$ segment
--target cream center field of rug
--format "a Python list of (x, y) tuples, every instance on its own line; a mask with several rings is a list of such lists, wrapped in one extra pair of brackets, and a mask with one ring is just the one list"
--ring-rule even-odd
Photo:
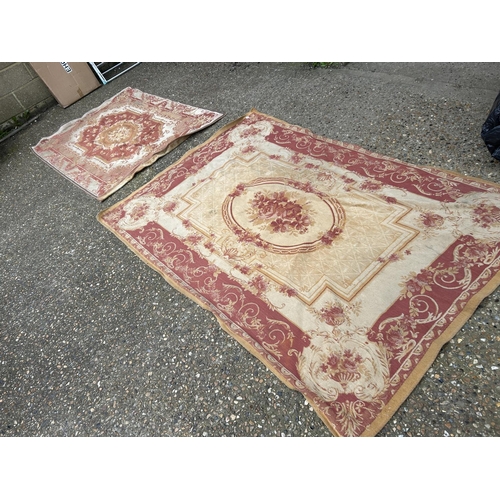
[(431, 365), (442, 345), (453, 337), (479, 304), (500, 283), (500, 186), (451, 172), (406, 164), (353, 146), (317, 136), (309, 131), (254, 111), (223, 129), (129, 197), (98, 215), (101, 222), (176, 288), (216, 315), (222, 327), (258, 358), (289, 387), (301, 391), (334, 435), (344, 436), (374, 435), (383, 427)]

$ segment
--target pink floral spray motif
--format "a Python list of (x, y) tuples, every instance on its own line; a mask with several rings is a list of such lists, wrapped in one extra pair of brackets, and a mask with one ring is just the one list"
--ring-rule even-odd
[(403, 291), (400, 297), (401, 301), (404, 297), (410, 298), (416, 295), (426, 294), (426, 293), (431, 291), (433, 282), (434, 274), (434, 270), (429, 268), (423, 270), (419, 273), (411, 272), (407, 278), (405, 282), (401, 283), (402, 288), (403, 286)]
[(347, 318), (343, 308), (336, 304), (328, 304), (327, 306), (322, 308), (319, 315), (323, 321), (325, 321), (328, 325), (333, 326), (338, 326), (345, 322)]
[(249, 211), (253, 222), (259, 225), (263, 225), (269, 231), (275, 233), (297, 233), (304, 234), (314, 222), (311, 216), (311, 210), (308, 210), (307, 203), (301, 203), (289, 194), (283, 191), (273, 192), (274, 193), (260, 192), (256, 193), (251, 201)]
[(427, 228), (437, 228), (443, 226), (444, 222), (444, 218), (438, 214), (431, 212), (425, 212), (420, 215), (420, 222)]
[(135, 205), (129, 214), (129, 215), (133, 220), (137, 221), (142, 219), (148, 212), (148, 205), (147, 203), (143, 203), (141, 204)]
[(500, 208), (494, 205), (489, 205), (485, 203), (480, 203), (474, 210), (474, 215), (473, 220), (484, 228), (488, 228), (495, 224), (500, 224)]
[(312, 309), (311, 310), (316, 317), (335, 329), (341, 325), (351, 325), (351, 315), (355, 315), (359, 314), (360, 306), (359, 302), (354, 302), (347, 305), (342, 305), (336, 302), (327, 302), (319, 311)]
[(354, 352), (350, 349), (345, 349), (340, 353), (333, 353), (322, 363), (320, 368), (323, 373), (328, 373), (332, 379), (337, 381), (344, 387), (346, 386), (348, 381), (358, 380), (360, 377), (358, 370), (364, 359), (360, 355)]
[(340, 395), (354, 396), (358, 399), (365, 402), (376, 401), (387, 386), (388, 382), (389, 370), (387, 358), (376, 343), (370, 341), (363, 335), (354, 332), (350, 335), (335, 337), (325, 332), (313, 336), (310, 343), (299, 356), (298, 369), (304, 384), (326, 401), (336, 401)]

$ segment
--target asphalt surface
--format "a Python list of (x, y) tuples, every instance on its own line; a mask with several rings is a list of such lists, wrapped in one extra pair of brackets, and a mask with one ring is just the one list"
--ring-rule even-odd
[[(170, 286), (95, 219), (99, 212), (127, 196), (218, 130), (252, 108), (333, 139), (350, 142), (369, 150), (418, 165), (431, 165), (500, 183), (500, 163), (490, 156), (480, 136), (481, 127), (500, 88), (500, 63), (351, 63), (338, 67), (323, 68), (301, 63), (143, 63), (64, 110), (56, 105), (22, 130), (0, 143), (0, 436), (332, 436), (300, 393), (290, 390), (220, 327), (213, 316)], [(128, 86), (177, 101), (225, 113), (221, 121), (192, 137), (142, 172), (104, 202), (98, 202), (42, 162), (30, 149), (42, 138), (53, 134), (64, 124), (81, 116)], [(484, 300), (467, 323), (443, 349), (430, 370), (378, 436), (499, 436), (500, 430), (499, 408), (500, 296), (499, 289)]]

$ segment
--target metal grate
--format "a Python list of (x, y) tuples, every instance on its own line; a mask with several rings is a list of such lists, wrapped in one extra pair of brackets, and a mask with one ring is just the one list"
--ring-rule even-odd
[(103, 84), (106, 84), (139, 64), (139, 62), (89, 62), (89, 64)]

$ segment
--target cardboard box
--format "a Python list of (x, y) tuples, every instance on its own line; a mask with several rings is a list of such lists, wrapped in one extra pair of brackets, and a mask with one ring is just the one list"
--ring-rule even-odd
[(30, 64), (42, 80), (47, 86), (59, 104), (65, 108), (77, 101), (97, 88), (102, 86), (94, 74), (87, 62), (32, 62)]

